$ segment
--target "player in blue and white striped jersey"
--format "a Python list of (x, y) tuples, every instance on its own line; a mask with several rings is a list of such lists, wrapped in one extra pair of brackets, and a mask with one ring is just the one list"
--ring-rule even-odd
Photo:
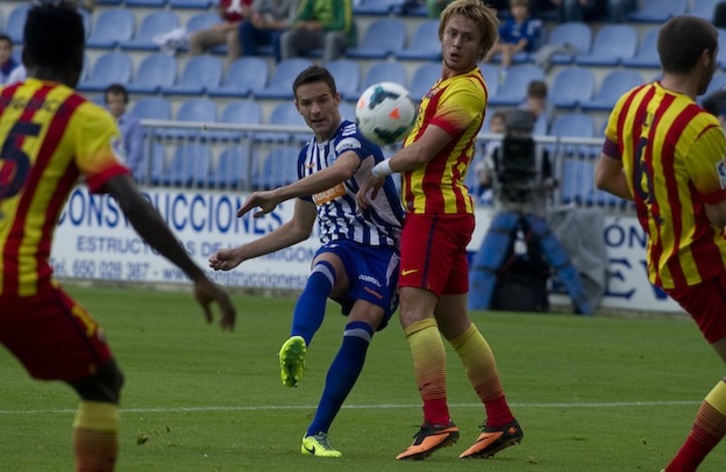
[(298, 182), (272, 190), (253, 193), (236, 213), (240, 217), (255, 208), (260, 208), (253, 216), (259, 217), (270, 212), (281, 202), (295, 198), (294, 214), (292, 219), (256, 241), (230, 249), (221, 249), (209, 259), (210, 266), (216, 270), (230, 270), (246, 260), (288, 247), (310, 237), (316, 220), (320, 229), (321, 247), (314, 257), (310, 276), (295, 308), (290, 337), (282, 346), (279, 354), (282, 383), (287, 386), (296, 386), (303, 374), (305, 354), (315, 333), (322, 324), (328, 297), (339, 303), (348, 320), (344, 330), (342, 344), (329, 369), (324, 390), (314, 418), (302, 440), (301, 453), (320, 457), (341, 457), (341, 453), (330, 445), (327, 434), (334, 419), (361, 372), (368, 347), (375, 331), (385, 328), (398, 304), (396, 290), (399, 267), (399, 243), (404, 211), (390, 176), (381, 190), (369, 202), (367, 210), (361, 210), (356, 204), (356, 194), (374, 165), (384, 159), (381, 150), (359, 133), (355, 124), (342, 118), (338, 108), (340, 100), (333, 77), (324, 67), (312, 66), (299, 74), (293, 84), (296, 106), (315, 136), (298, 155)]

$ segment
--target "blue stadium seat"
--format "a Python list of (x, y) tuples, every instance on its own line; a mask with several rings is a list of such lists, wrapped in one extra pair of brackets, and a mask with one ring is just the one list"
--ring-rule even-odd
[[(234, 100), (228, 103), (222, 111), (219, 122), (223, 123), (241, 125), (245, 124), (252, 125), (259, 125), (262, 121), (262, 110), (260, 106), (255, 100)], [(206, 133), (209, 139), (232, 141), (236, 142), (248, 136), (249, 131), (233, 130), (210, 130)]]
[(406, 39), (406, 27), (403, 20), (395, 18), (385, 18), (376, 20), (370, 24), (366, 30), (363, 40), (357, 47), (348, 48), (345, 52), (346, 56), (350, 58), (363, 59), (383, 59), (394, 53), (403, 49)]
[(404, 2), (403, 0), (362, 0), (356, 5), (354, 5), (354, 15), (370, 15), (372, 16), (379, 15), (385, 16), (396, 12), (400, 9)]
[(361, 88), (357, 96), (370, 86), (379, 82), (393, 82), (405, 86), (408, 82), (406, 76), (406, 70), (403, 64), (396, 62), (377, 62), (372, 64), (364, 78)]
[(112, 49), (122, 42), (130, 40), (133, 37), (135, 25), (135, 20), (134, 15), (130, 9), (122, 8), (113, 8), (100, 11), (96, 20), (91, 33), (87, 40), (87, 47), (92, 48), (101, 48)]
[[(176, 121), (184, 122), (215, 123), (217, 111), (215, 102), (207, 98), (194, 98), (183, 102), (177, 112), (175, 118)], [(197, 128), (181, 128), (171, 129), (169, 128), (158, 131), (158, 135), (173, 139), (198, 139), (203, 140), (216, 137), (212, 132), (204, 129), (201, 126)]]
[(185, 143), (180, 145), (176, 148), (169, 164), (165, 169), (160, 181), (160, 185), (183, 186), (190, 186), (194, 185), (199, 186), (206, 184), (211, 169), (212, 155), (208, 146), (202, 143)]
[(500, 69), (498, 65), (491, 64), (485, 63), (481, 63), (479, 67), (486, 84), (489, 97), (496, 95), (499, 87)]
[(597, 66), (616, 66), (624, 59), (631, 58), (635, 55), (638, 38), (638, 34), (635, 28), (629, 25), (621, 24), (615, 25), (606, 25), (599, 30), (596, 35), (590, 53), (575, 56), (575, 61), (578, 65)]
[(214, 188), (229, 189), (241, 189), (246, 187), (248, 176), (249, 163), (250, 155), (248, 146), (244, 145), (241, 146), (237, 145), (223, 149), (217, 161), (216, 165), (213, 166), (207, 182), (209, 186)]
[(140, 24), (139, 29), (135, 37), (130, 40), (121, 42), (120, 47), (125, 50), (143, 50), (154, 51), (159, 49), (158, 45), (153, 41), (154, 37), (160, 34), (164, 34), (180, 26), (180, 21), (178, 16), (175, 12), (169, 11), (155, 11), (145, 16)]
[(359, 62), (346, 59), (339, 59), (327, 63), (325, 66), (335, 79), (336, 87), (342, 98), (352, 100), (357, 99), (357, 95), (361, 80), (361, 72)]
[[(584, 113), (568, 113), (566, 114), (558, 115), (553, 121), (550, 128), (549, 135), (559, 137), (592, 138), (595, 132), (595, 124), (592, 116)], [(558, 149), (566, 155), (570, 155), (577, 151), (584, 153), (590, 153), (586, 146), (567, 144), (564, 145), (560, 144)], [(553, 146), (547, 146), (552, 154)]]
[(300, 148), (293, 146), (274, 146), (268, 153), (261, 163), (256, 158), (253, 162), (252, 188), (256, 190), (265, 189), (274, 189), (294, 182), (298, 180), (297, 165)]
[(77, 10), (80, 15), (82, 16), (85, 33), (86, 38), (88, 38), (90, 34), (92, 26), (92, 24), (91, 13), (86, 10), (81, 8)]
[(157, 120), (171, 120), (171, 103), (166, 99), (159, 97), (145, 97), (135, 101), (133, 109), (133, 114), (140, 120), (146, 119)]
[(96, 3), (100, 5), (104, 5), (117, 6), (121, 4), (123, 0), (96, 0)]
[(638, 10), (628, 14), (627, 19), (632, 22), (653, 23), (664, 23), (669, 19), (674, 16), (682, 14), (686, 12), (686, 1), (682, 0), (644, 0), (643, 6)]
[(145, 149), (142, 155), (142, 159), (139, 163), (138, 168), (132, 169), (134, 177), (140, 184), (149, 185), (157, 185), (160, 183), (166, 167), (166, 151), (164, 145), (160, 142), (156, 141), (151, 144), (151, 154)]
[(726, 29), (718, 29), (718, 43), (719, 47), (716, 59), (722, 69), (726, 68)]
[[(213, 0), (169, 0), (169, 4), (172, 9), (198, 9), (207, 10), (212, 8), (217, 2)], [(219, 22), (219, 17), (217, 14), (218, 20)]]
[(561, 199), (563, 204), (610, 206), (617, 206), (628, 205), (627, 201), (606, 192), (599, 190), (595, 187), (594, 176), (596, 162), (595, 158), (586, 158), (582, 159), (564, 158), (562, 164), (562, 173), (560, 180)]
[(441, 64), (437, 63), (424, 63), (415, 70), (409, 87), (408, 88), (412, 98), (416, 101), (420, 101), (431, 88), (437, 80), (441, 78), (442, 72)]
[(310, 60), (302, 58), (289, 58), (278, 62), (272, 73), (269, 84), (263, 89), (258, 91), (255, 95), (257, 98), (270, 99), (293, 99), (292, 84), (296, 76), (305, 69), (313, 64)]
[(127, 7), (132, 7), (153, 8), (163, 8), (166, 4), (168, 0), (125, 0), (124, 2)]
[(498, 89), (495, 94), (490, 93), (489, 103), (494, 106), (518, 106), (526, 99), (526, 92), (530, 82), (534, 80), (544, 80), (544, 72), (539, 67), (528, 64), (512, 65), (508, 70), (503, 83), (499, 83)]
[(91, 71), (86, 80), (80, 83), (78, 87), (79, 90), (85, 92), (103, 91), (109, 85), (113, 83), (119, 83), (124, 84), (130, 81), (132, 73), (132, 60), (128, 54), (120, 52), (107, 52), (99, 57), (93, 65)]
[(546, 45), (564, 47), (572, 50), (575, 54), (563, 53), (558, 53), (553, 55), (550, 60), (552, 64), (568, 64), (572, 62), (575, 55), (585, 54), (590, 51), (592, 40), (592, 30), (588, 24), (581, 22), (568, 22), (558, 24), (552, 29), (547, 40)]
[(660, 61), (657, 49), (657, 42), (659, 31), (659, 27), (654, 27), (646, 32), (642, 38), (637, 52), (634, 57), (624, 59), (622, 62), (625, 67), (640, 68), (660, 68)]
[(133, 81), (126, 86), (127, 90), (132, 93), (146, 93), (150, 94), (157, 93), (174, 84), (176, 77), (176, 60), (172, 57), (166, 54), (160, 53), (154, 53), (144, 57), (139, 66)]
[(30, 4), (25, 2), (18, 5), (11, 10), (7, 18), (5, 30), (5, 34), (9, 36), (13, 43), (19, 44), (23, 42), (23, 32), (26, 19)]
[(416, 60), (437, 61), (441, 59), (441, 44), (438, 37), (439, 19), (430, 19), (423, 22), (419, 25), (407, 47), (394, 53), (395, 59), (406, 60)]
[(211, 11), (204, 11), (193, 15), (189, 18), (186, 24), (186, 29), (190, 34), (201, 30), (207, 29), (214, 25), (219, 23), (222, 21), (218, 13)]
[(224, 68), (222, 59), (208, 55), (201, 55), (190, 58), (186, 64), (178, 83), (172, 86), (163, 89), (162, 93), (170, 95), (200, 95), (210, 90), (217, 88), (221, 82)]
[(698, 16), (707, 20), (712, 21), (714, 17), (714, 11), (717, 4), (724, 0), (694, 0), (688, 12), (689, 15)]
[(568, 67), (560, 71), (554, 78), (549, 97), (553, 105), (558, 108), (567, 109), (573, 109), (582, 103), (590, 101), (594, 95), (596, 79), (594, 74), (591, 69), (578, 67)]
[(246, 56), (237, 59), (231, 63), (227, 71), (222, 86), (206, 90), (209, 95), (215, 97), (244, 97), (256, 93), (264, 88), (269, 77), (268, 63), (263, 57)]
[(713, 93), (719, 90), (726, 88), (726, 74), (722, 73), (716, 73), (713, 77), (705, 93), (699, 97), (698, 96), (699, 101), (703, 99)]
[[(267, 121), (268, 124), (273, 125), (285, 126), (308, 127), (304, 119), (297, 110), (294, 103), (286, 101), (275, 106), (272, 111)], [(276, 142), (294, 140), (298, 142), (304, 142), (310, 139), (310, 132), (294, 133), (294, 134), (275, 132), (261, 132), (255, 134), (255, 139), (259, 141), (274, 141)]]
[(339, 111), (342, 117), (342, 118), (355, 122), (356, 118), (355, 106), (348, 102), (341, 102), (339, 106)]
[(629, 70), (613, 70), (605, 76), (595, 98), (588, 102), (581, 103), (580, 106), (584, 111), (611, 111), (619, 98), (627, 91), (643, 83), (643, 79), (640, 73), (634, 70)]

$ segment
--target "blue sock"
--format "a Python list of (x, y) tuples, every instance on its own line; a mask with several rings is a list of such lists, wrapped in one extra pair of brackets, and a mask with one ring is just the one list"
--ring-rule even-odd
[(294, 311), (291, 331), (289, 336), (303, 336), (307, 346), (310, 345), (313, 336), (320, 327), (323, 321), (325, 313), (327, 298), (332, 290), (335, 282), (335, 271), (331, 264), (325, 261), (320, 261), (315, 264), (307, 281), (305, 288), (299, 298)]
[(374, 333), (373, 327), (364, 322), (351, 322), (346, 325), (342, 344), (328, 371), (324, 390), (312, 423), (308, 428), (307, 435), (312, 435), (322, 432), (327, 433), (334, 419), (354, 385), (363, 367), (367, 350)]

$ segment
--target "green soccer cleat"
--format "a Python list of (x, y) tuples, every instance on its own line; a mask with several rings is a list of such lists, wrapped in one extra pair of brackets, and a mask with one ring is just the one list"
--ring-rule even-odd
[(281, 377), (283, 385), (289, 387), (296, 387), (298, 383), (302, 378), (304, 373), (306, 346), (305, 340), (300, 336), (293, 336), (286, 341), (282, 346), (279, 353), (279, 357)]
[(327, 433), (321, 432), (311, 436), (305, 436), (302, 440), (301, 451), (303, 455), (311, 455), (317, 457), (334, 458), (338, 458), (342, 457), (342, 453), (334, 449), (331, 445), (328, 438)]

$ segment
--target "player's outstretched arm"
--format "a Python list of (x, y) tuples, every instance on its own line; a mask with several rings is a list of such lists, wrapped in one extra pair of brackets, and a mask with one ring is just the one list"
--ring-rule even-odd
[(130, 175), (119, 175), (111, 178), (105, 185), (104, 189), (116, 199), (121, 209), (139, 235), (153, 248), (185, 272), (194, 282), (194, 291), (197, 302), (201, 305), (208, 323), (212, 322), (211, 304), (215, 302), (219, 304), (221, 312), (220, 326), (224, 329), (233, 329), (236, 315), (235, 310), (227, 294), (215, 284), (208, 279), (201, 268), (193, 262), (154, 207), (143, 197)]

